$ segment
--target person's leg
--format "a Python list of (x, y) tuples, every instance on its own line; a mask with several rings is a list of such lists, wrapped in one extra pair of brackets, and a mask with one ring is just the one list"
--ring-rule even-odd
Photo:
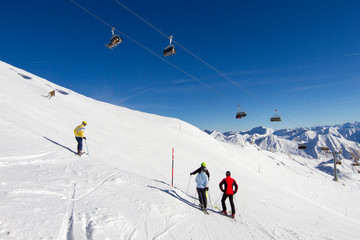
[(231, 207), (232, 215), (236, 214), (235, 213), (235, 208), (233, 200), (233, 195), (229, 195), (229, 199)]
[(207, 189), (203, 188), (201, 190), (203, 197), (203, 205), (206, 210), (207, 208), (207, 201), (206, 190)]
[(226, 212), (226, 206), (225, 201), (227, 198), (227, 196), (224, 192), (222, 199), (221, 198), (222, 208), (222, 212)]
[(76, 138), (78, 145), (77, 147), (78, 153), (82, 152), (82, 138), (80, 137), (76, 137)]
[(204, 201), (203, 197), (202, 190), (201, 188), (197, 188), (198, 195), (199, 197), (200, 207), (203, 208), (204, 206)]

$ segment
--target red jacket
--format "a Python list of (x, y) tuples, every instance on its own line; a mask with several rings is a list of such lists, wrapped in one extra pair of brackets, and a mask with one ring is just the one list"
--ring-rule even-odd
[[(228, 176), (222, 180), (219, 185), (221, 191), (228, 195), (232, 195), (236, 193), (238, 189), (238, 186), (236, 182), (231, 176)], [(235, 187), (235, 189), (232, 188)], [(224, 184), (224, 189), (223, 187)]]

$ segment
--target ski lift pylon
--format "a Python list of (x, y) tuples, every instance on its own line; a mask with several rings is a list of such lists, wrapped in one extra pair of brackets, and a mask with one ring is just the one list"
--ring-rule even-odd
[(163, 50), (163, 54), (165, 57), (170, 56), (176, 53), (176, 51), (173, 45), (172, 46), (172, 42), (173, 36), (171, 36), (169, 38), (170, 40), (170, 44)]

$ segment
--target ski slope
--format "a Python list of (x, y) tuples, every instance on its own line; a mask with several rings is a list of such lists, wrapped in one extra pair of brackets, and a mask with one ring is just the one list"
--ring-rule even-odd
[[(0, 239), (110, 240), (121, 239), (261, 239), (358, 239), (358, 230), (360, 226), (360, 211), (358, 205), (360, 197), (359, 174), (350, 172), (338, 182), (332, 181), (332, 176), (313, 167), (308, 159), (260, 150), (250, 145), (242, 147), (217, 141), (199, 129), (181, 120), (136, 111), (94, 100), (67, 89), (13, 66), (0, 62), (0, 208)], [(219, 199), (221, 195), (218, 185), (229, 169), (240, 187), (235, 199), (237, 222), (218, 213), (214, 206), (220, 207)], [(188, 174), (198, 168), (201, 162), (206, 162), (211, 175), (209, 187), (209, 216), (199, 210), (195, 192), (195, 177)], [(76, 143), (72, 130), (84, 120), (88, 123), (86, 133), (89, 155), (79, 157), (74, 154)], [(175, 151), (174, 187), (171, 186), (172, 147)], [(50, 99), (45, 96), (55, 88), (56, 96)]]

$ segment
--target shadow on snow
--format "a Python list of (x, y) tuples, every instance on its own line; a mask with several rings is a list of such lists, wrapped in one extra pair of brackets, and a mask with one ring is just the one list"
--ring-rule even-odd
[[(174, 190), (161, 189), (161, 188), (153, 186), (148, 185), (149, 188), (156, 189), (161, 191), (177, 199), (191, 207), (192, 207), (201, 211), (202, 211), (200, 207), (200, 206), (196, 205), (198, 204), (193, 203), (186, 199), (182, 197)], [(199, 200), (198, 199), (185, 193), (179, 189), (177, 190), (179, 190), (185, 194), (189, 197), (195, 200)], [(170, 186), (170, 185), (162, 181), (156, 180), (153, 181), (159, 182), (168, 186)], [(218, 212), (208, 208), (207, 211), (210, 211), (216, 213), (220, 213)]]
[(76, 154), (78, 153), (69, 148), (65, 146), (60, 144), (60, 143), (54, 141), (44, 136), (42, 137), (49, 141), (59, 146), (61, 146), (61, 147), (66, 149), (75, 154)]

